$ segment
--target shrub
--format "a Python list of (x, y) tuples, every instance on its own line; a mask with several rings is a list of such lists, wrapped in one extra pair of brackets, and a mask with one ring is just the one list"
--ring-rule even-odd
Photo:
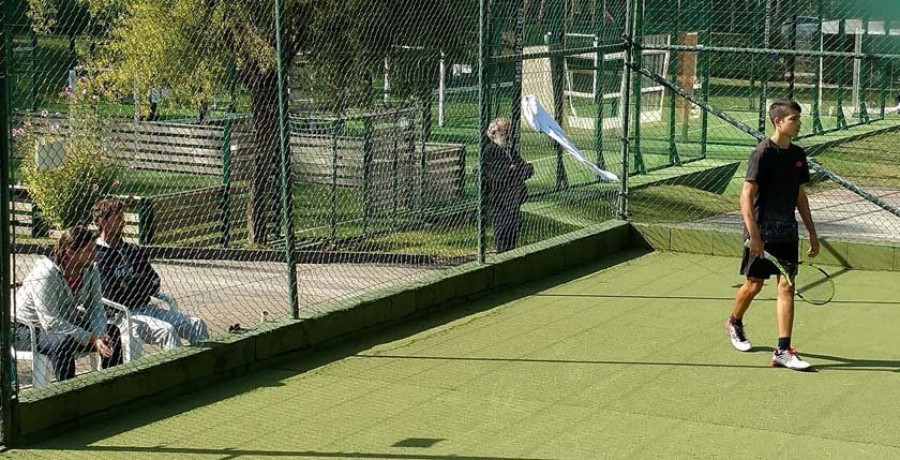
[[(115, 191), (123, 171), (122, 165), (109, 155), (116, 147), (111, 136), (111, 119), (99, 111), (99, 101), (106, 95), (102, 87), (93, 87), (87, 79), (81, 78), (77, 90), (67, 86), (65, 91), (69, 104), (69, 113), (62, 127), (55, 121), (26, 118), (22, 126), (15, 129), (17, 152), (22, 159), (22, 177), (23, 183), (41, 210), (42, 218), (57, 229), (63, 229), (73, 225), (90, 223), (90, 208), (97, 200)], [(43, 157), (58, 155), (57, 161), (36, 161), (36, 154), (40, 151)], [(49, 126), (45, 132), (39, 132), (36, 128), (40, 125)], [(42, 119), (47, 117), (46, 111), (41, 114)]]

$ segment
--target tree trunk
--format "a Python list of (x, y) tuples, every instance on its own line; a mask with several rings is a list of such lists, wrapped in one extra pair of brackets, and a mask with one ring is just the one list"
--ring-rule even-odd
[(251, 88), (251, 102), (253, 114), (255, 137), (255, 148), (253, 153), (250, 174), (249, 238), (255, 244), (265, 244), (271, 227), (278, 222), (279, 189), (275, 186), (279, 183), (278, 176), (279, 140), (280, 140), (279, 125), (277, 73), (268, 73), (258, 77)]

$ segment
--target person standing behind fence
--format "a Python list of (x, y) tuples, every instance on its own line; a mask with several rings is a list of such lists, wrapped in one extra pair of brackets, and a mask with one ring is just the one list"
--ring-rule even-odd
[(121, 340), (117, 326), (108, 324), (101, 300), (101, 281), (97, 270), (93, 267), (95, 235), (83, 226), (75, 226), (66, 230), (58, 240), (52, 256), (39, 259), (24, 281), (17, 293), (15, 349), (31, 351), (32, 340), (29, 325), (34, 327), (36, 352), (47, 356), (51, 361), (57, 381), (69, 380), (75, 376), (75, 358), (77, 354), (95, 351), (101, 355), (101, 367), (106, 368), (122, 363)]
[(520, 232), (521, 218), (520, 206), (527, 200), (527, 187), (525, 183), (533, 174), (533, 166), (524, 160), (514, 146), (508, 143), (510, 120), (503, 118), (497, 118), (491, 122), (487, 134), (492, 142), (484, 153), (485, 177), (487, 188), (486, 192), (491, 212), (494, 236), (497, 253), (501, 253), (514, 249), (517, 244)]
[(160, 292), (160, 279), (143, 250), (137, 246), (122, 240), (124, 225), (124, 203), (116, 199), (103, 199), (92, 207), (92, 216), (101, 233), (97, 241), (97, 263), (103, 283), (103, 294), (105, 298), (129, 308), (131, 313), (132, 333), (145, 342), (156, 344), (167, 350), (181, 346), (181, 337), (194, 344), (208, 340), (209, 336), (207, 326), (203, 320), (180, 312), (154, 306), (150, 303), (151, 297)]

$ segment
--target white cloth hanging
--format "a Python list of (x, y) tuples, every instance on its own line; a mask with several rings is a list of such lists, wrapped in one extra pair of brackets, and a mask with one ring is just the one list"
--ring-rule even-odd
[(563, 130), (553, 117), (544, 109), (534, 95), (525, 95), (522, 100), (522, 113), (529, 126), (536, 131), (544, 133), (558, 143), (573, 157), (580, 163), (586, 166), (601, 178), (602, 180), (612, 182), (620, 180), (614, 173), (604, 170), (587, 160), (576, 146), (568, 139)]

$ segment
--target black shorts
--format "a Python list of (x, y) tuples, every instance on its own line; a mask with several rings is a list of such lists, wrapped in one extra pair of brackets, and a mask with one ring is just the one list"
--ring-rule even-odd
[[(769, 261), (764, 258), (759, 258), (751, 255), (749, 249), (750, 248), (744, 247), (740, 270), (740, 274), (750, 278), (763, 279), (769, 279), (771, 275), (776, 275), (780, 274), (779, 270)], [(765, 250), (773, 256), (790, 265), (784, 268), (790, 271), (799, 264), (799, 241), (793, 241), (791, 242), (777, 242), (765, 243)]]

